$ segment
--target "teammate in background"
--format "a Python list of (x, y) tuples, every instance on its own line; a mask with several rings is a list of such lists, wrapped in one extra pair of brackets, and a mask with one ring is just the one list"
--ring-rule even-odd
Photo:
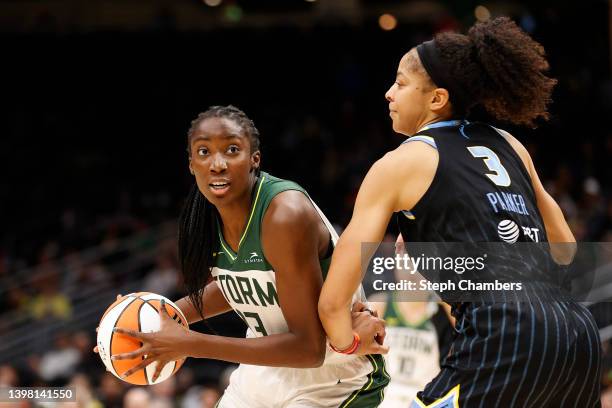
[[(210, 358), (240, 363), (217, 406), (234, 408), (305, 407), (375, 407), (379, 403), (388, 380), (381, 354), (385, 349), (374, 341), (374, 336), (384, 334), (384, 322), (366, 312), (354, 312), (354, 328), (365, 340), (347, 356), (328, 349), (317, 311), (317, 301), (337, 237), (329, 222), (303, 189), (293, 182), (279, 179), (260, 170), (259, 134), (252, 121), (238, 108), (214, 106), (194, 119), (188, 134), (189, 168), (196, 181), (179, 220), (179, 255), (189, 296), (177, 302), (190, 324), (234, 309), (248, 326), (247, 339), (208, 335), (187, 330), (162, 313), (161, 331), (145, 334), (128, 330), (118, 330), (143, 341), (143, 346), (137, 351), (116, 356), (117, 359), (143, 356), (143, 362), (125, 374), (135, 371), (153, 362), (158, 362), (154, 380), (166, 362), (187, 357)], [(359, 301), (362, 289), (355, 287), (353, 303)]]
[[(430, 302), (411, 300), (405, 296), (401, 298), (394, 292), (379, 292), (369, 298), (370, 307), (387, 322), (385, 342), (389, 347), (389, 352), (385, 357), (391, 380), (385, 392), (385, 398), (379, 408), (409, 407), (418, 392), (440, 372), (440, 359), (447, 354), (451, 339), (452, 329), (446, 309), (434, 301)], [(420, 274), (412, 274), (401, 269), (395, 269), (395, 281), (409, 280), (416, 281), (415, 277), (421, 278)], [(401, 255), (405, 254), (403, 238), (399, 234), (396, 243), (396, 254)]]
[[(319, 300), (319, 314), (331, 344), (345, 348), (354, 338), (349, 310), (351, 294), (361, 281), (360, 260), (361, 243), (381, 241), (391, 217), (396, 211), (401, 234), (407, 242), (474, 242), (529, 241), (571, 243), (575, 241), (559, 207), (542, 186), (527, 150), (510, 134), (483, 123), (471, 123), (464, 119), (474, 105), (481, 104), (494, 118), (518, 125), (533, 125), (538, 118), (548, 118), (547, 107), (555, 81), (543, 73), (548, 67), (543, 48), (506, 17), (474, 25), (467, 35), (444, 33), (410, 50), (400, 61), (395, 82), (386, 93), (394, 130), (410, 138), (374, 164), (365, 178), (358, 194), (352, 218), (339, 241)], [(593, 318), (585, 307), (575, 302), (554, 302), (531, 298), (529, 302), (468, 302), (451, 304), (458, 333), (438, 375), (417, 395), (413, 407), (599, 407), (600, 351), (599, 334)], [(539, 273), (542, 268), (514, 251), (508, 253), (521, 265), (517, 273)], [(498, 233), (498, 227), (509, 225), (519, 233), (508, 237), (505, 229)]]

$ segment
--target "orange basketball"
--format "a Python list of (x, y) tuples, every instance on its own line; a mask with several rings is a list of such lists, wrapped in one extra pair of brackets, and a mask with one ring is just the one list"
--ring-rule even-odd
[[(159, 312), (162, 298), (165, 300), (165, 306), (169, 316), (184, 326), (188, 327), (186, 318), (175, 304), (163, 296), (148, 292), (139, 292), (127, 295), (118, 299), (105, 311), (99, 324), (97, 339), (97, 344), (100, 357), (108, 370), (118, 378), (129, 369), (137, 365), (143, 360), (145, 356), (127, 360), (111, 360), (111, 356), (134, 351), (142, 346), (142, 342), (122, 334), (113, 332), (114, 327), (119, 327), (144, 332), (155, 332), (160, 330)], [(150, 364), (144, 369), (139, 370), (124, 379), (128, 383), (139, 385), (157, 384), (165, 380), (177, 372), (183, 363), (184, 359), (167, 363), (161, 372), (157, 380), (153, 383), (152, 379), (157, 363)]]

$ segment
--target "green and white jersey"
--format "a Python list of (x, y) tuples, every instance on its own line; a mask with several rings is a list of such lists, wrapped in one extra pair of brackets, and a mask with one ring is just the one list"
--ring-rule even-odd
[[(384, 359), (379, 355), (368, 356), (346, 355), (334, 352), (327, 346), (324, 365), (314, 368), (271, 367), (241, 364), (231, 377), (228, 387), (218, 404), (219, 408), (258, 408), (300, 406), (318, 408), (330, 407), (353, 408), (377, 407), (383, 398), (384, 388), (389, 382), (389, 377), (385, 370)], [(294, 190), (303, 192), (309, 199), (328, 229), (335, 247), (338, 236), (329, 222), (303, 188), (293, 182), (280, 179), (262, 172), (255, 186), (252, 206), (245, 230), (240, 240), (236, 254), (225, 241), (219, 228), (219, 251), (216, 255), (212, 274), (227, 301), (248, 326), (247, 337), (258, 337), (288, 332), (288, 326), (280, 307), (276, 283), (276, 273), (268, 261), (261, 244), (261, 227), (266, 210), (274, 197), (283, 191)], [(332, 256), (320, 261), (322, 272), (326, 276)], [(363, 290), (360, 286), (353, 296), (353, 301), (365, 301)], [(303, 239), (298, 235), (294, 239)]]
[[(258, 337), (287, 332), (288, 327), (280, 307), (276, 285), (276, 273), (268, 261), (262, 247), (261, 236), (262, 223), (266, 211), (273, 198), (282, 191), (295, 190), (304, 193), (311, 201), (329, 231), (334, 245), (338, 237), (331, 224), (302, 187), (291, 181), (283, 180), (262, 172), (254, 188), (254, 197), (246, 227), (239, 242), (238, 253), (234, 252), (224, 239), (220, 228), (218, 228), (220, 244), (219, 251), (215, 256), (215, 265), (212, 269), (212, 274), (228, 302), (250, 329), (248, 335)], [(323, 275), (327, 273), (332, 256), (320, 261)], [(362, 289), (356, 295), (361, 300)]]
[(434, 314), (438, 313), (438, 305), (433, 302), (429, 304), (420, 324), (411, 324), (406, 321), (399, 310), (397, 301), (391, 292), (387, 302), (383, 319), (387, 322), (386, 341), (390, 347), (390, 351), (386, 357), (389, 371), (393, 379), (389, 389), (396, 385), (414, 387), (418, 391), (430, 380), (434, 378), (440, 370), (439, 361), (439, 351), (438, 338), (435, 326), (430, 319)]

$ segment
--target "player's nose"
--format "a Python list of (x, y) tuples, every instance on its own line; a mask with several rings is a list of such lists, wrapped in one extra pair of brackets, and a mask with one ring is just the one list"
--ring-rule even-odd
[(223, 172), (228, 169), (227, 168), (227, 162), (224, 157), (220, 154), (217, 154), (213, 156), (210, 167), (210, 171), (215, 173), (219, 173)]
[(393, 100), (393, 97), (395, 85), (394, 83), (387, 91), (385, 94), (385, 99), (390, 102), (394, 101)]

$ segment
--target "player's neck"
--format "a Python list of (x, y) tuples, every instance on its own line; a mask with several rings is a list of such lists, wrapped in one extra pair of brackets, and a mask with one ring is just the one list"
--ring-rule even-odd
[(221, 220), (221, 225), (223, 237), (227, 243), (231, 246), (234, 251), (237, 251), (239, 242), (244, 232), (251, 210), (253, 196), (252, 193), (256, 180), (255, 179), (252, 186), (241, 197), (226, 205), (217, 207)]
[(417, 125), (416, 129), (417, 129), (416, 133), (417, 133), (427, 126), (431, 125), (435, 123), (451, 119), (450, 115), (441, 115), (434, 112), (429, 112), (426, 117), (423, 118)]

